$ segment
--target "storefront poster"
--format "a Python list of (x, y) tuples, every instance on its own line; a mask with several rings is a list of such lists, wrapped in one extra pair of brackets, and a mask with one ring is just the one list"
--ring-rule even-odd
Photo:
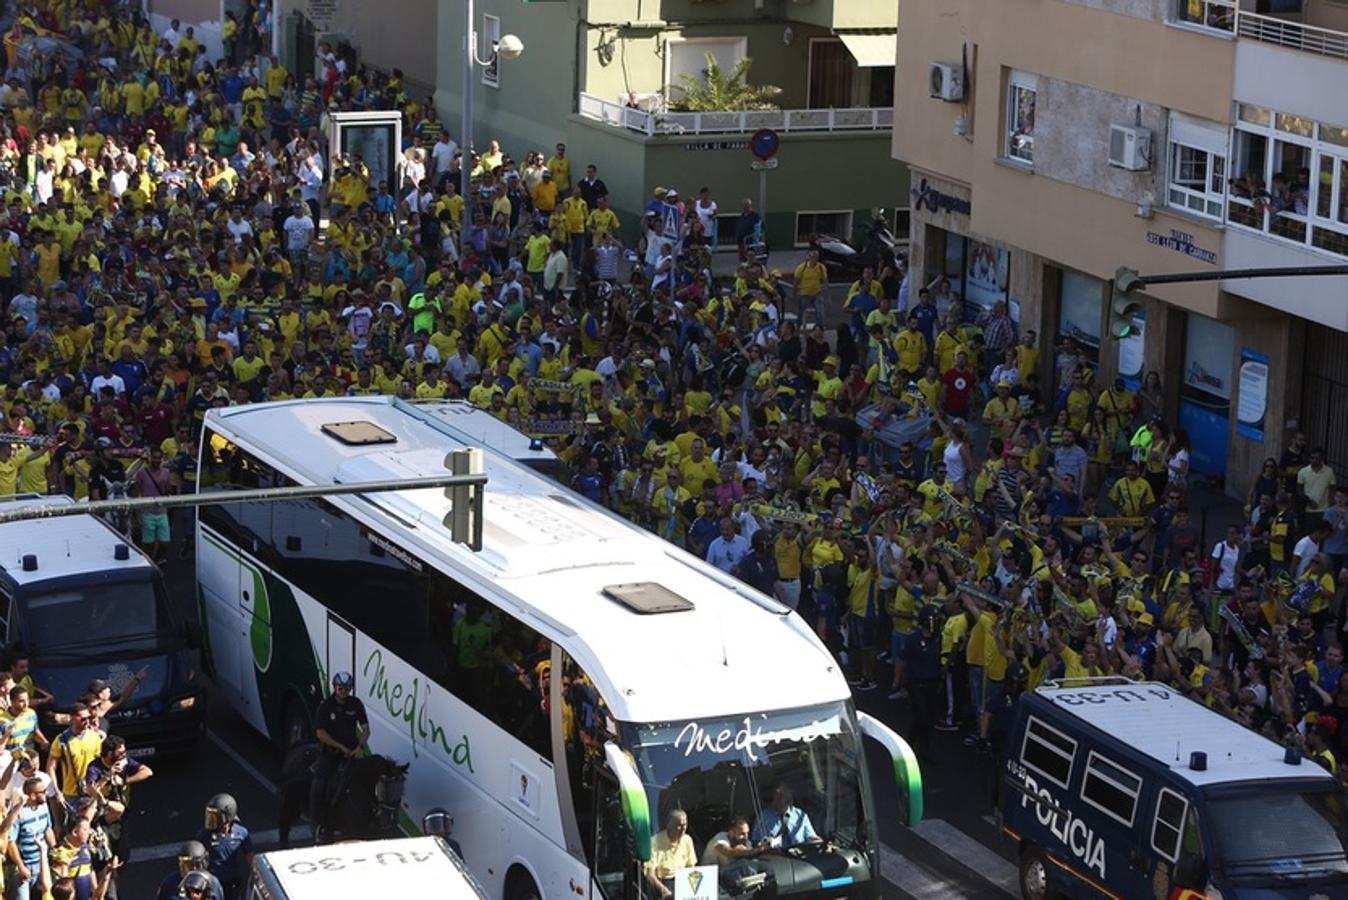
[(1102, 316), (1105, 282), (1097, 278), (1078, 272), (1063, 270), (1060, 279), (1060, 315), (1059, 334), (1092, 348), (1099, 348), (1103, 323)]
[(1136, 391), (1141, 387), (1144, 363), (1145, 339), (1145, 312), (1139, 311), (1133, 314), (1132, 321), (1134, 328), (1133, 334), (1118, 341), (1118, 373), (1129, 390)]
[(991, 245), (970, 239), (967, 243), (965, 290), (965, 300), (989, 309), (997, 301), (1006, 301), (1009, 281), (1009, 252)]
[(1269, 357), (1247, 347), (1242, 347), (1240, 368), (1238, 376), (1237, 423), (1236, 432), (1243, 437), (1256, 441), (1264, 441), (1264, 424), (1267, 407)]

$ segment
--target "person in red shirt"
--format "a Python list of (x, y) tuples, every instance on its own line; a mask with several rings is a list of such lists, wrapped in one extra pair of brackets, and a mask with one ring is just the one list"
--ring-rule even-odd
[(944, 410), (949, 416), (967, 417), (969, 405), (969, 398), (977, 383), (976, 374), (969, 368), (966, 352), (957, 353), (954, 366), (942, 375), (945, 388)]
[(147, 391), (141, 395), (139, 405), (136, 411), (136, 419), (146, 443), (149, 447), (158, 447), (166, 439), (172, 435), (175, 415), (173, 407), (167, 404), (159, 402), (155, 393)]

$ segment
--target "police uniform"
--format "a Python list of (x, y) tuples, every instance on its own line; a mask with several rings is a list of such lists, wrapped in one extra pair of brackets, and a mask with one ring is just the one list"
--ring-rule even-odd
[[(184, 876), (176, 869), (162, 880), (154, 900), (178, 900), (183, 896), (180, 892), (180, 887)], [(225, 900), (223, 888), (219, 879), (213, 873), (205, 872), (207, 877), (211, 884), (211, 893), (208, 900)]]
[(203, 828), (194, 838), (207, 848), (209, 873), (217, 878), (222, 886), (225, 900), (234, 900), (248, 875), (243, 857), (250, 856), (255, 851), (248, 829), (236, 820), (224, 831), (209, 831)]
[[(332, 739), (347, 748), (356, 748), (359, 744), (362, 729), (369, 726), (363, 702), (349, 694), (344, 702), (338, 702), (334, 693), (330, 694), (318, 707), (315, 723), (316, 729), (321, 729)], [(316, 824), (322, 824), (326, 818), (327, 808), (327, 786), (345, 758), (343, 753), (322, 743), (314, 771), (310, 794), (310, 812)]]

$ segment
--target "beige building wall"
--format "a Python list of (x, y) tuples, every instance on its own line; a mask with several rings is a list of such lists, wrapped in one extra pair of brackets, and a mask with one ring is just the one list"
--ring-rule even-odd
[(433, 0), (296, 0), (277, 0), (278, 22), (298, 11), (313, 21), (318, 36), (327, 31), (346, 35), (359, 52), (361, 61), (386, 71), (400, 68), (409, 80), (421, 86), (433, 86), (436, 79), (437, 51), (443, 46), (438, 29), (438, 3)]
[[(938, 4), (906, 4), (899, 34), (899, 65), (896, 78), (894, 150), (896, 158), (972, 185), (972, 231), (1101, 278), (1109, 278), (1124, 264), (1146, 273), (1213, 269), (1213, 265), (1165, 248), (1173, 229), (1191, 237), (1193, 245), (1215, 253), (1220, 267), (1221, 231), (1202, 220), (1164, 210), (1159, 195), (1161, 161), (1149, 174), (1124, 173), (1106, 166), (1103, 150), (1108, 139), (1108, 119), (1130, 125), (1137, 114), (1152, 131), (1157, 152), (1166, 145), (1161, 110), (1174, 109), (1217, 122), (1229, 122), (1232, 70), (1231, 42), (1189, 32), (1140, 15), (1153, 11), (1146, 3), (1124, 15), (1059, 0), (1033, 15), (1017, 4), (964, 0)], [(1030, 171), (1003, 160), (1004, 100), (1010, 70), (1032, 73), (1040, 78), (1036, 128), (1036, 167)], [(957, 61), (967, 58), (970, 81), (963, 104), (930, 98), (925, 72), (929, 61)], [(1159, 297), (1210, 317), (1217, 314), (1220, 294), (1215, 283), (1158, 287)], [(1153, 218), (1137, 217), (1138, 205), (1151, 192)], [(1041, 154), (1057, 152), (1056, 165), (1040, 165)], [(1078, 104), (1082, 92), (1092, 93), (1092, 104), (1084, 109)], [(955, 134), (960, 117), (967, 123), (967, 134)]]

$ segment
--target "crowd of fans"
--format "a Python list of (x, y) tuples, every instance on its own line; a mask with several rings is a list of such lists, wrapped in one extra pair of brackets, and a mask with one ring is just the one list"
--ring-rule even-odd
[[(463, 399), (547, 440), (573, 469), (575, 489), (789, 604), (840, 654), (858, 691), (882, 689), (911, 703), (918, 751), (931, 762), (930, 731), (968, 727), (968, 743), (986, 747), (998, 715), (1019, 691), (1050, 678), (1116, 675), (1160, 680), (1334, 767), (1348, 733), (1348, 688), (1339, 647), (1348, 503), (1322, 453), (1296, 441), (1253, 482), (1246, 519), (1208, 548), (1191, 516), (1188, 436), (1169, 422), (1161, 378), (1097, 385), (1091, 349), (1066, 338), (1045, 357), (1035, 332), (1020, 329), (1003, 304), (966, 304), (945, 278), (918, 284), (899, 259), (835, 283), (814, 251), (791, 273), (771, 272), (751, 251), (762, 222), (746, 200), (735, 230), (741, 257), (733, 278), (711, 271), (718, 205), (708, 191), (657, 190), (638, 222), (620, 222), (595, 165), (574, 166), (563, 145), (514, 158), (497, 144), (460, 148), (428, 103), (406, 96), (400, 72), (378, 73), (321, 47), (317, 76), (290, 72), (260, 49), (266, 13), (254, 4), (227, 29), (225, 57), (213, 60), (189, 27), (155, 31), (136, 5), (112, 0), (31, 0), (18, 8), (6, 46), (53, 35), (80, 53), (36, 59), (13, 53), (0, 94), (0, 177), (6, 182), (0, 228), (4, 442), (0, 442), (0, 491), (155, 497), (194, 490), (198, 430), (207, 408), (258, 401), (368, 394)], [(392, 185), (324, 143), (321, 126), (329, 110), (399, 109), (408, 135)], [(190, 536), (161, 510), (138, 517), (139, 538), (157, 559), (190, 549)], [(474, 184), (467, 199), (456, 188), (465, 164)]]

